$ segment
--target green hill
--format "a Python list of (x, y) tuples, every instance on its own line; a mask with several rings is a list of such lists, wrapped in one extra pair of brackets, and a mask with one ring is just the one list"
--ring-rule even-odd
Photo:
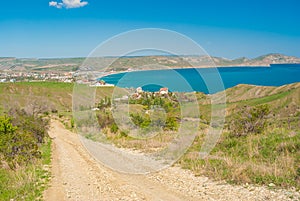
[[(277, 186), (286, 187), (300, 187), (300, 110), (300, 82), (279, 87), (270, 87), (247, 85), (239, 85), (226, 90), (227, 113), (225, 129), (218, 143), (209, 156), (209, 157), (203, 160), (198, 158), (199, 151), (204, 139), (206, 130), (210, 121), (210, 96), (200, 93), (196, 93), (201, 115), (201, 123), (200, 130), (193, 144), (188, 151), (179, 162), (182, 167), (191, 169), (196, 174), (202, 174), (219, 179), (224, 179), (230, 182), (239, 183), (251, 183), (268, 184), (272, 183)], [(35, 108), (51, 114), (59, 116), (66, 126), (70, 127), (72, 123), (72, 96), (73, 84), (64, 83), (44, 82), (31, 83), (0, 83), (0, 93), (1, 97), (0, 102), (2, 113), (11, 107), (21, 107), (29, 109)], [(236, 136), (231, 129), (233, 122), (246, 117), (241, 116), (247, 110), (252, 108), (254, 112), (262, 105), (267, 105), (270, 111), (267, 116), (263, 118), (266, 124), (263, 130), (258, 133), (250, 133), (244, 136)], [(157, 138), (151, 138), (146, 146), (123, 134), (111, 139), (120, 146), (131, 148), (143, 147), (150, 150), (159, 145), (163, 145), (172, 139), (165, 133)], [(111, 97), (114, 87), (103, 88), (99, 86), (96, 93), (96, 104), (106, 97)], [(142, 112), (145, 108), (137, 104), (131, 106)]]

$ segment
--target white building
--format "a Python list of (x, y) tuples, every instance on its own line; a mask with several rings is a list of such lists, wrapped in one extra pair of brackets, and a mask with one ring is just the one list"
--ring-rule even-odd
[(159, 94), (160, 93), (162, 95), (168, 94), (168, 88), (160, 88)]
[(138, 87), (136, 90), (136, 93), (143, 93), (143, 91), (142, 87)]

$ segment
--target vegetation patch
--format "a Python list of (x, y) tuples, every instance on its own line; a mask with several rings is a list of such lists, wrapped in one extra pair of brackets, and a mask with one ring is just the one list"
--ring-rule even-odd
[(22, 109), (12, 109), (7, 113), (10, 115), (0, 116), (0, 157), (1, 161), (0, 168), (0, 200), (41, 200), (43, 191), (46, 187), (50, 175), (49, 170), (51, 155), (51, 141), (47, 134), (48, 122), (48, 118), (40, 113), (33, 113), (29, 114)]
[(204, 174), (204, 175), (218, 179), (226, 180), (231, 183), (252, 183), (268, 185), (271, 183), (281, 187), (295, 187), (300, 188), (300, 172), (299, 168), (300, 160), (300, 125), (291, 129), (286, 125), (279, 126), (278, 121), (270, 113), (268, 105), (259, 105), (254, 107), (246, 106), (241, 106), (229, 119), (227, 123), (227, 131), (223, 135), (214, 149), (207, 158), (201, 159), (197, 156), (200, 149), (204, 134), (198, 136), (193, 145), (185, 155), (179, 162), (185, 168), (191, 169), (197, 175)]

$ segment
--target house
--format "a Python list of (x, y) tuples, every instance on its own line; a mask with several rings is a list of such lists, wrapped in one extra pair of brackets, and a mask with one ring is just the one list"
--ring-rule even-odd
[(138, 87), (136, 90), (136, 93), (143, 93), (143, 91), (142, 87)]
[(112, 87), (115, 85), (113, 84), (109, 84), (104, 81), (105, 80), (102, 80), (98, 81), (94, 84), (89, 85), (92, 87)]
[(159, 94), (160, 93), (162, 95), (168, 94), (168, 88), (160, 88)]

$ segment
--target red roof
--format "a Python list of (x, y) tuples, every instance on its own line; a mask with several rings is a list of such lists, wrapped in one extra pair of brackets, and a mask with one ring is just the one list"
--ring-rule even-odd
[(160, 91), (168, 91), (168, 88), (160, 88)]

